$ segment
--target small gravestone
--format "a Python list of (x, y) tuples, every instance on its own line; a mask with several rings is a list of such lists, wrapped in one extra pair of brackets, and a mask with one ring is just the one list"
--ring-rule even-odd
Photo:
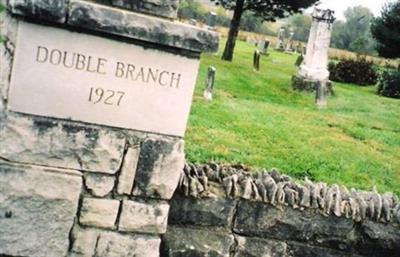
[(300, 54), (304, 54), (303, 49), (303, 45), (299, 42), (296, 47), (296, 52)]
[(328, 86), (327, 87), (328, 81), (319, 81), (317, 82), (316, 95), (316, 99), (315, 101), (317, 106), (321, 108), (325, 107), (327, 104)]
[(290, 32), (289, 38), (287, 43), (285, 51), (288, 52), (292, 53), (293, 51), (294, 53), (294, 39), (293, 41), (294, 36), (294, 32)]
[(190, 25), (196, 26), (197, 24), (197, 20), (195, 19), (190, 19), (189, 22)]
[(300, 67), (304, 59), (304, 57), (302, 53), (301, 53), (296, 60), (295, 65), (296, 67)]
[(255, 50), (253, 58), (253, 67), (255, 71), (259, 71), (260, 67), (260, 62), (261, 54), (259, 50), (257, 50), (259, 49)]
[(269, 48), (270, 41), (265, 39), (263, 39), (259, 41), (257, 45), (258, 49), (262, 55), (263, 54), (266, 55), (268, 51), (268, 46)]
[(284, 51), (285, 49), (284, 43), (285, 35), (285, 28), (281, 27), (278, 32), (278, 41), (276, 46), (276, 50), (280, 51)]
[(213, 96), (213, 92), (214, 84), (215, 80), (216, 68), (212, 66), (209, 66), (207, 73), (207, 76), (205, 82), (205, 89), (203, 95), (204, 99), (210, 101), (208, 100), (212, 100)]
[(217, 14), (214, 12), (209, 12), (208, 14), (207, 21), (207, 25), (210, 30), (214, 30), (215, 29)]

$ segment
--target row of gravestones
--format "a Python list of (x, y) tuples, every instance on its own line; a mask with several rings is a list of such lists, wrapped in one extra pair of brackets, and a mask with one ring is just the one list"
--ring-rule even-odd
[[(206, 25), (209, 30), (215, 30), (216, 23), (217, 19), (217, 14), (214, 12), (210, 11), (207, 15)], [(190, 19), (189, 22), (190, 25), (196, 26), (198, 22), (197, 21), (196, 19)]]
[[(303, 48), (300, 42), (296, 50), (300, 54), (295, 63), (295, 67), (299, 67), (298, 74), (292, 77), (292, 87), (296, 90), (316, 91), (315, 103), (319, 107), (325, 107), (327, 103), (327, 96), (333, 93), (332, 84), (329, 80), (329, 72), (327, 69), (328, 51), (332, 27), (331, 25), (335, 19), (333, 10), (321, 10), (316, 8), (312, 14), (313, 20), (313, 24), (310, 33), (308, 45), (308, 49)], [(269, 45), (270, 41), (264, 39), (257, 41), (248, 36), (247, 42), (257, 46), (253, 56), (253, 67), (254, 71), (260, 71), (260, 60), (262, 55), (267, 55)], [(294, 32), (291, 32), (286, 47), (284, 46), (285, 34), (285, 28), (280, 28), (278, 35), (278, 42), (276, 48), (277, 51), (294, 52), (293, 43)], [(206, 82), (206, 88), (204, 92), (204, 97), (207, 101), (212, 99), (212, 91), (214, 86), (215, 76), (215, 67), (209, 66)], [(304, 65), (301, 64), (305, 61)]]

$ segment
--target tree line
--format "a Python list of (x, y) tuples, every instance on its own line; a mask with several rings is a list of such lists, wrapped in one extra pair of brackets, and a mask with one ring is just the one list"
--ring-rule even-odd
[[(286, 29), (294, 32), (294, 39), (300, 41), (307, 42), (312, 20), (311, 16), (300, 14), (307, 8), (318, 3), (318, 0), (271, 0), (267, 1), (255, 0), (210, 0), (218, 6), (217, 11), (217, 25), (230, 28), (222, 59), (230, 61), (233, 59), (233, 53), (239, 29), (270, 35), (276, 35), (276, 31), (265, 25), (264, 21), (276, 21), (274, 20), (288, 17), (285, 25)], [(344, 13), (345, 20), (338, 20), (333, 24), (332, 33), (331, 46), (335, 48), (346, 50), (360, 54), (373, 55), (377, 55), (388, 58), (395, 58), (400, 57), (400, 48), (398, 47), (400, 42), (400, 1), (394, 1), (386, 4), (383, 8), (379, 17), (375, 17), (370, 9), (361, 6), (349, 7)], [(196, 19), (205, 23), (207, 19), (208, 12), (204, 6), (196, 0), (182, 0), (179, 12), (180, 17)], [(230, 13), (225, 12), (229, 9)]]

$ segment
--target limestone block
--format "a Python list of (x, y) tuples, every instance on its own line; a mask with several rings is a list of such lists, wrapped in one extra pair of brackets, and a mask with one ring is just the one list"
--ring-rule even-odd
[(79, 228), (76, 226), (73, 231), (72, 238), (72, 248), (68, 257), (93, 257), (95, 253), (96, 245), (100, 232), (94, 229), (83, 229)]
[(172, 196), (177, 186), (182, 171), (184, 166), (183, 140), (169, 140), (161, 138), (155, 139), (149, 138), (142, 143), (135, 180), (135, 184), (133, 192), (134, 195), (164, 199), (170, 199)]
[(185, 197), (175, 194), (170, 203), (171, 205), (169, 216), (169, 224), (192, 225), (223, 227), (231, 227), (236, 205), (236, 200), (224, 198), (202, 198), (198, 199)]
[[(363, 256), (347, 251), (339, 251), (321, 247), (316, 247), (309, 244), (293, 243), (288, 243), (288, 252), (290, 252), (290, 257), (313, 257), (311, 256), (320, 257), (363, 257)], [(372, 257), (372, 255), (368, 255), (366, 256)], [(383, 255), (379, 255), (375, 257), (379, 257)]]
[(69, 244), (69, 234), (72, 227), (77, 210), (80, 191), (81, 191), (82, 181), (80, 174), (76, 172), (53, 169), (14, 165), (0, 163), (0, 256), (27, 256), (34, 257), (65, 256), (68, 250)]
[(313, 210), (309, 209), (302, 211), (288, 207), (281, 210), (270, 205), (260, 202), (241, 201), (238, 206), (237, 215), (234, 226), (234, 231), (241, 235), (280, 239), (281, 240), (292, 240), (308, 242), (312, 242), (317, 245), (322, 245), (327, 246), (333, 249), (345, 250), (352, 249), (356, 243), (357, 239), (355, 235), (355, 229), (353, 221), (349, 219), (332, 216), (326, 217)]
[(287, 252), (287, 246), (285, 242), (281, 242), (272, 240), (261, 239), (255, 238), (249, 238), (236, 236), (237, 246), (234, 257), (260, 256), (277, 257), (287, 257), (289, 256)]
[(68, 23), (73, 26), (81, 27), (93, 30), (121, 36), (171, 47), (180, 48), (196, 52), (200, 52), (207, 51), (216, 52), (218, 48), (218, 34), (216, 33), (193, 26), (141, 14), (118, 9), (79, 0), (70, 0), (69, 15)]
[(167, 203), (143, 203), (132, 201), (124, 200), (123, 202), (119, 225), (118, 228), (120, 231), (131, 232), (135, 232), (152, 233), (161, 234), (165, 233), (167, 229), (167, 225), (169, 206)]
[(367, 220), (362, 223), (360, 228), (361, 238), (361, 243), (358, 250), (366, 255), (377, 256), (400, 256), (400, 224), (385, 224)]
[(140, 1), (124, 0), (94, 0), (94, 2), (105, 4), (117, 7), (135, 11), (151, 14), (168, 18), (177, 18), (177, 12), (179, 4), (179, 0), (144, 0)]
[(43, 19), (48, 21), (64, 23), (65, 22), (67, 10), (67, 5), (65, 0), (9, 0), (9, 8), (11, 12), (18, 15), (29, 16), (33, 17), (37, 19)]
[(120, 201), (118, 200), (103, 199), (89, 198), (84, 198), (82, 204), (80, 212), (80, 216), (79, 220), (82, 225), (94, 226), (104, 228), (113, 228), (115, 224), (117, 217), (119, 209)]
[(140, 150), (139, 147), (130, 147), (127, 151), (123, 162), (120, 174), (118, 178), (117, 193), (120, 194), (125, 194), (130, 195), (132, 192), (134, 180), (135, 177)]
[(159, 247), (161, 242), (160, 238), (155, 236), (139, 235), (124, 235), (113, 232), (102, 232), (99, 237), (98, 244), (96, 250), (96, 257), (134, 257), (159, 257)]
[(186, 228), (179, 228), (171, 226), (163, 238), (163, 248), (161, 251), (161, 256), (166, 257), (196, 256), (230, 257), (230, 249), (234, 242), (233, 236), (219, 232), (214, 232), (206, 230), (198, 230)]
[(45, 119), (40, 119), (32, 117), (15, 115), (8, 115), (8, 119), (0, 127), (0, 157), (11, 161), (32, 164), (81, 170), (88, 171), (92, 171), (112, 174), (116, 173), (121, 164), (125, 145), (125, 139), (122, 134), (113, 131), (64, 123), (60, 123)]
[(98, 197), (103, 197), (110, 193), (113, 189), (115, 182), (115, 177), (112, 176), (100, 175), (92, 173), (86, 173), (84, 177), (84, 182), (86, 187), (91, 194)]

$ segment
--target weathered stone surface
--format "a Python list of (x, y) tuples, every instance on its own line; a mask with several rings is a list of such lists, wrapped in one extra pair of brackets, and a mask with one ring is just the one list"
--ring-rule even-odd
[[(5, 12), (1, 12), (0, 15), (0, 37), (2, 41), (0, 44), (0, 105), (2, 104), (2, 100), (7, 98), (9, 86), (9, 82), (12, 64), (13, 59), (12, 57), (13, 53), (14, 55), (17, 30), (17, 21)], [(4, 107), (0, 108), (0, 112)]]
[(0, 163), (0, 255), (13, 256), (47, 257), (50, 256), (65, 256), (68, 250), (69, 243), (68, 239), (70, 230), (71, 230), (78, 205), (79, 194), (81, 190), (82, 180), (78, 172), (64, 171), (49, 168), (43, 169), (37, 167), (21, 166)]
[(384, 224), (366, 220), (361, 225), (361, 240), (358, 246), (358, 250), (366, 255), (371, 256), (377, 257), (382, 256), (400, 256), (400, 226), (397, 224)]
[(327, 248), (318, 247), (312, 246), (310, 244), (288, 243), (288, 252), (290, 257), (344, 257), (362, 257), (362, 256), (346, 251), (345, 252), (341, 251), (337, 251)]
[(125, 194), (130, 195), (132, 192), (134, 180), (136, 173), (137, 165), (139, 157), (140, 149), (139, 147), (130, 147), (127, 151), (123, 162), (120, 174), (118, 178), (117, 193), (120, 194)]
[(143, 203), (127, 200), (123, 201), (122, 211), (118, 228), (120, 231), (133, 232), (154, 233), (158, 234), (162, 234), (166, 232), (167, 228), (169, 205), (166, 203)]
[(117, 233), (111, 232), (103, 232), (100, 236), (96, 250), (96, 257), (159, 257), (159, 247), (161, 242), (160, 238), (155, 236), (137, 235), (122, 235)]
[(284, 240), (292, 240), (305, 241), (312, 244), (329, 246), (334, 249), (345, 250), (352, 249), (356, 243), (356, 239), (354, 224), (350, 219), (334, 217), (334, 216), (325, 217), (318, 213), (310, 209), (302, 211), (294, 209), (290, 207), (280, 210), (268, 204), (258, 202), (242, 201), (238, 204), (237, 216), (234, 226), (234, 231), (241, 235), (254, 236)]
[(77, 0), (71, 0), (70, 3), (68, 23), (73, 26), (82, 27), (93, 30), (140, 40), (170, 47), (181, 48), (196, 52), (209, 51), (216, 52), (218, 47), (218, 35), (213, 32), (184, 24), (141, 14), (117, 9), (95, 4), (89, 2)]
[(177, 18), (177, 12), (179, 4), (179, 0), (144, 0), (140, 1), (124, 0), (94, 0), (94, 2), (105, 4), (126, 9), (155, 15), (170, 18)]
[(65, 0), (9, 0), (9, 8), (12, 13), (25, 16), (29, 16), (33, 17), (37, 19), (41, 19), (54, 22), (59, 22), (61, 23), (65, 21), (66, 17), (67, 9), (67, 5)]
[(172, 196), (177, 186), (182, 171), (184, 166), (183, 140), (178, 140), (156, 139), (148, 138), (142, 144), (135, 180), (135, 184), (133, 192), (134, 195), (164, 199), (170, 199)]
[(111, 176), (94, 174), (95, 173), (86, 173), (84, 177), (84, 182), (86, 187), (91, 194), (98, 197), (103, 197), (110, 193), (112, 190), (114, 186), (115, 182), (115, 177)]
[[(318, 86), (319, 81), (315, 80), (308, 79), (303, 77), (299, 75), (294, 75), (292, 78), (292, 86), (294, 90), (304, 91), (311, 92), (315, 92)], [(328, 94), (334, 95), (333, 84), (331, 81), (327, 81)]]
[(161, 256), (166, 257), (181, 257), (185, 256), (190, 257), (194, 256), (230, 257), (230, 249), (234, 241), (233, 236), (222, 233), (203, 230), (198, 230), (186, 228), (179, 228), (171, 226), (163, 238), (163, 248), (161, 251)]
[(80, 212), (80, 216), (79, 220), (82, 225), (86, 225), (99, 227), (104, 228), (113, 228), (115, 224), (117, 217), (119, 209), (120, 201), (118, 200), (103, 199), (89, 198), (84, 198), (82, 204)]
[(53, 121), (31, 117), (8, 115), (8, 120), (4, 121), (3, 126), (0, 126), (0, 157), (11, 161), (16, 162), (82, 170), (113, 174), (117, 172), (121, 163), (125, 145), (125, 139), (120, 133), (116, 132), (69, 124), (64, 124)]
[(95, 253), (96, 245), (99, 235), (99, 231), (92, 229), (82, 229), (76, 226), (73, 230), (72, 239), (72, 248), (68, 257), (93, 257)]
[(197, 199), (184, 197), (176, 193), (170, 202), (171, 206), (169, 216), (169, 224), (192, 225), (224, 227), (229, 227), (231, 226), (236, 205), (236, 200), (224, 198), (203, 198)]
[(254, 238), (249, 238), (237, 236), (236, 238), (237, 242), (237, 246), (235, 250), (235, 254), (234, 257), (262, 256), (275, 257), (288, 257), (287, 250), (287, 246), (285, 242), (281, 242), (277, 241), (269, 240)]

